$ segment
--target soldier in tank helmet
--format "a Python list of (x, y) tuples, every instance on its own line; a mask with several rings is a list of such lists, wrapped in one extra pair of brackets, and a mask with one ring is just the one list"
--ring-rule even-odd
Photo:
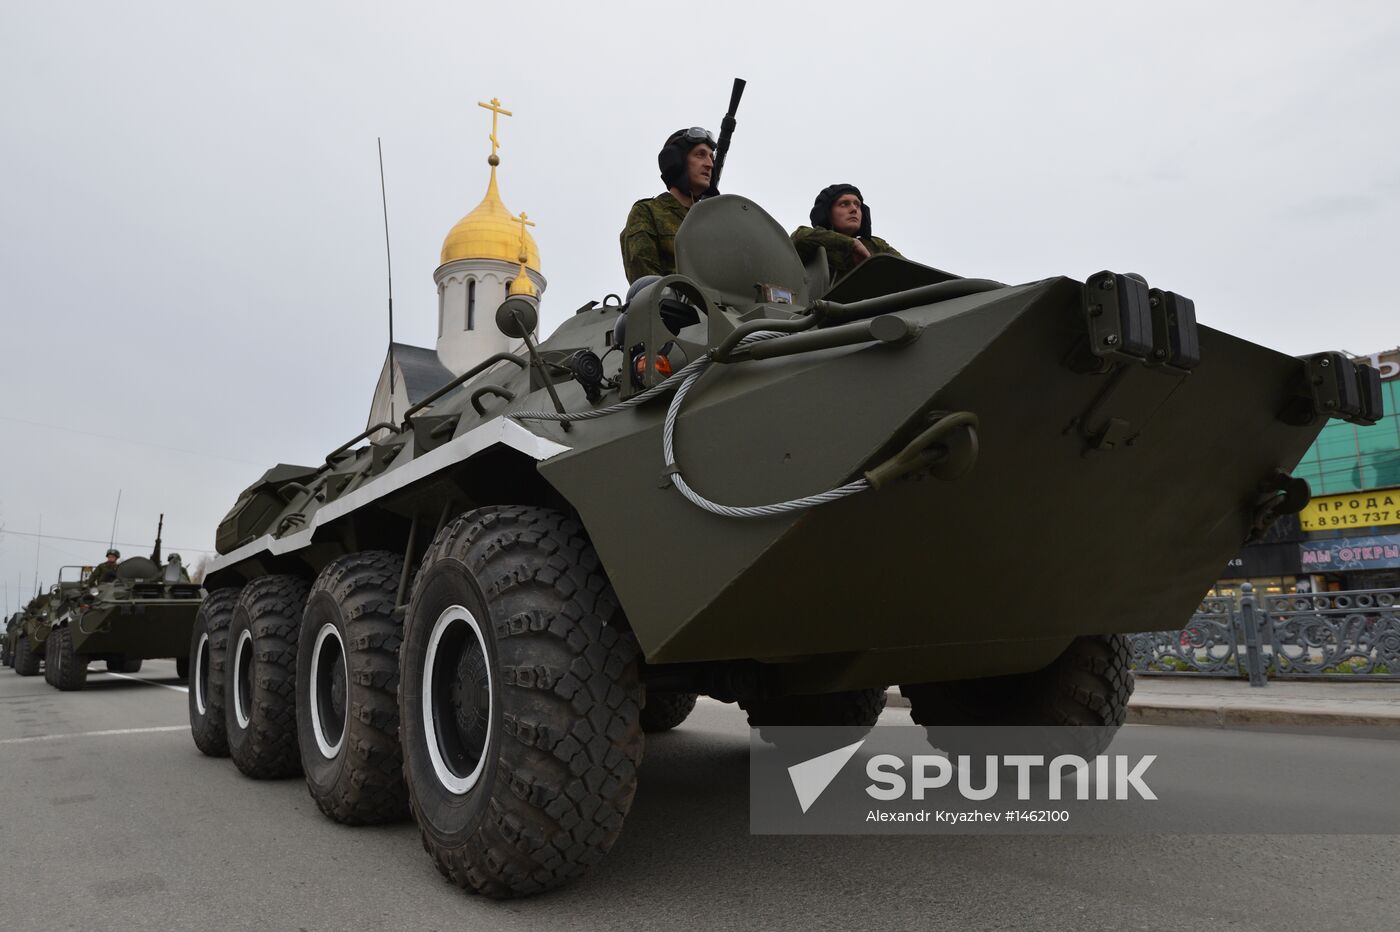
[(632, 207), (620, 239), (625, 273), (629, 284), (647, 275), (666, 275), (676, 272), (674, 238), (689, 208), (710, 188), (716, 143), (713, 134), (699, 126), (671, 133), (658, 154), (658, 167), (667, 190), (658, 196), (637, 201)]
[(86, 580), (85, 585), (93, 586), (116, 578), (116, 567), (120, 557), (120, 552), (115, 549), (109, 549), (106, 553), (104, 562), (95, 567)]
[(902, 255), (885, 241), (872, 235), (870, 212), (859, 189), (851, 184), (834, 184), (824, 189), (817, 195), (809, 217), (811, 226), (800, 227), (790, 235), (804, 263), (811, 260), (819, 248), (825, 250), (832, 281), (840, 278), (872, 255), (882, 253), (897, 256)]

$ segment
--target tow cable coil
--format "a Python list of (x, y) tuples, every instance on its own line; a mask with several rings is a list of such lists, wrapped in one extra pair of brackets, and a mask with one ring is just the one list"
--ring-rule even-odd
[[(641, 404), (674, 388), (675, 392), (666, 412), (662, 439), (665, 470), (663, 474), (689, 503), (718, 516), (738, 518), (769, 517), (803, 510), (842, 499), (876, 487), (870, 478), (864, 477), (827, 491), (783, 502), (753, 506), (733, 506), (713, 502), (691, 488), (682, 475), (673, 450), (676, 424), (685, 397), (715, 359), (713, 350), (695, 360), (661, 383), (627, 400), (606, 407), (578, 413), (563, 413), (544, 411), (526, 411), (507, 414), (509, 418), (521, 420), (542, 420), (562, 422), (589, 420), (615, 414)], [(789, 335), (779, 331), (759, 331), (742, 338), (734, 348)], [(975, 424), (975, 417), (959, 413), (955, 423), (950, 423), (937, 433), (941, 434), (955, 426), (961, 426), (964, 416)], [(893, 478), (909, 470), (909, 465), (888, 476)], [(895, 459), (908, 458), (910, 451), (906, 450)]]

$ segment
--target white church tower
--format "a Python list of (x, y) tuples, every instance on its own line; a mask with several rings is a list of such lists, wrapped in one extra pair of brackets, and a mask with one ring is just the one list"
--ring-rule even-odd
[(480, 203), (448, 232), (441, 251), (441, 263), (433, 275), (438, 291), (438, 332), (436, 351), (441, 363), (454, 374), (461, 374), (491, 354), (508, 350), (510, 342), (496, 327), (494, 317), (497, 307), (505, 300), (522, 264), (536, 295), (541, 295), (546, 287), (536, 243), (527, 230), (528, 220), (514, 217), (502, 202), (497, 185), (498, 148), (497, 115), (511, 116), (495, 98), (488, 104), (479, 104), (493, 112), (488, 190)]
[(534, 225), (524, 213), (513, 217), (501, 200), (497, 182), (498, 155), (497, 120), (500, 115), (512, 116), (496, 99), (478, 105), (492, 112), (490, 173), (486, 194), (478, 205), (451, 228), (444, 241), (439, 266), (434, 274), (438, 295), (438, 332), (435, 350), (396, 343), (390, 347), (376, 387), (366, 427), (382, 423), (397, 423), (405, 409), (493, 354), (512, 350), (519, 344), (503, 335), (495, 324), (495, 311), (509, 294), (531, 293), (540, 297), (546, 287), (537, 246), (527, 228)]

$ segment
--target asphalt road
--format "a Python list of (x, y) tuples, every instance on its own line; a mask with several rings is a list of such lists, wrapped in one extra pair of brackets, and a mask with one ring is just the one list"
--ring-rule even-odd
[(622, 839), (604, 863), (579, 884), (533, 899), (498, 903), (469, 896), (442, 880), (422, 850), (413, 824), (350, 830), (321, 817), (299, 779), (257, 784), (240, 776), (230, 762), (201, 756), (188, 737), (184, 694), (169, 662), (148, 662), (137, 680), (93, 671), (83, 693), (58, 693), (41, 680), (0, 670), (0, 928), (20, 930), (162, 928), (374, 929), (946, 928), (955, 929), (1393, 929), (1400, 905), (1400, 837), (1369, 835), (1170, 835), (1128, 836), (761, 837), (748, 834), (748, 730), (736, 708), (703, 702), (682, 729), (649, 741), (639, 793)]

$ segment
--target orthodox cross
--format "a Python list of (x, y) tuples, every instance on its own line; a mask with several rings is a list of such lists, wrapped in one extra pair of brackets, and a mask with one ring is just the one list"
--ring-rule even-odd
[(527, 259), (526, 244), (526, 227), (532, 227), (537, 226), (535, 222), (528, 219), (528, 215), (523, 210), (517, 217), (513, 218), (513, 222), (519, 223), (521, 228), (520, 239), (520, 260), (523, 264)]
[(490, 137), (492, 149), (489, 159), (491, 165), (498, 164), (499, 160), (496, 152), (499, 145), (497, 135), (499, 115), (513, 116), (512, 112), (501, 108), (499, 99), (493, 97), (489, 104), (478, 102), (478, 106), (492, 111), (492, 131)]

